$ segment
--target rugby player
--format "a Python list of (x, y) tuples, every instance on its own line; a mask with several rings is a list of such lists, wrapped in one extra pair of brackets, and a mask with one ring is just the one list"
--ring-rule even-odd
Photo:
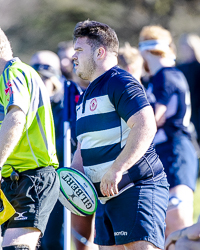
[(78, 143), (78, 147), (73, 159), (72, 167), (83, 171), (91, 180), (96, 188), (101, 204), (97, 209), (95, 217), (95, 243), (99, 245), (99, 249), (118, 249), (122, 246), (126, 249), (164, 249), (165, 215), (168, 202), (168, 184), (162, 164), (154, 149), (152, 142), (156, 132), (156, 125), (153, 110), (148, 101), (143, 88), (140, 83), (127, 72), (117, 66), (117, 60), (119, 44), (115, 31), (105, 24), (95, 21), (86, 20), (77, 24), (74, 30), (74, 48), (75, 52), (73, 56), (75, 73), (81, 78), (89, 81), (88, 87), (77, 103), (77, 121), (76, 126)]
[(155, 137), (154, 142), (156, 146), (156, 150), (164, 166), (170, 186), (170, 195), (166, 218), (166, 237), (172, 232), (193, 224), (193, 194), (196, 184), (198, 169), (198, 161), (196, 153), (191, 141), (188, 128), (190, 123), (191, 108), (190, 101), (190, 94), (187, 82), (182, 72), (175, 67), (175, 61), (176, 57), (175, 48), (171, 33), (162, 26), (145, 26), (141, 31), (139, 37), (139, 49), (143, 57), (145, 69), (151, 77), (149, 83), (147, 91), (153, 93), (155, 97), (154, 110), (158, 130)]

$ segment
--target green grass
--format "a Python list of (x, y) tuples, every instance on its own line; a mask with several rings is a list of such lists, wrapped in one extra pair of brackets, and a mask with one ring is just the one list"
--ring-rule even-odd
[(194, 223), (196, 223), (198, 218), (200, 214), (200, 176), (197, 181), (196, 189), (194, 193), (194, 216), (193, 214)]

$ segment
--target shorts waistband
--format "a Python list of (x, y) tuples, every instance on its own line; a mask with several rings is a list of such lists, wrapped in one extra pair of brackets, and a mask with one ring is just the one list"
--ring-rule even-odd
[[(29, 175), (34, 175), (38, 173), (44, 172), (48, 172), (55, 171), (55, 168), (52, 166), (47, 166), (45, 167), (39, 167), (37, 168), (24, 171), (17, 173), (20, 175), (18, 176)], [(6, 179), (10, 180), (10, 177), (3, 177), (2, 175), (2, 179), (4, 180), (8, 180)]]
[(21, 175), (28, 174), (28, 175), (44, 172), (46, 172), (51, 171), (56, 169), (52, 166), (47, 166), (45, 167), (40, 167), (33, 169), (27, 170), (19, 173), (19, 175)]
[[(141, 173), (139, 176), (135, 170), (136, 173), (134, 177), (134, 172), (133, 170), (132, 173), (129, 172), (123, 175), (121, 180), (118, 184), (118, 191), (119, 191), (124, 188), (131, 183), (135, 184), (136, 185), (142, 183), (148, 182), (152, 180), (152, 179), (155, 181), (162, 178), (165, 174), (164, 171), (163, 166), (160, 161), (157, 161), (154, 165), (153, 171), (146, 172), (142, 177)], [(100, 182), (97, 183), (93, 183), (96, 189), (99, 198), (100, 197), (104, 197), (100, 189)], [(135, 168), (133, 166), (133, 168), (132, 170)]]

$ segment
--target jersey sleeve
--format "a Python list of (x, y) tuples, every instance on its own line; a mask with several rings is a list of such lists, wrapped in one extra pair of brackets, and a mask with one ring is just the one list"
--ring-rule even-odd
[(4, 113), (4, 108), (0, 103), (0, 128), (5, 116)]
[(29, 106), (30, 106), (30, 94), (28, 88), (27, 82), (28, 76), (25, 76), (21, 71), (16, 68), (13, 69), (9, 68), (4, 71), (2, 76), (3, 78), (3, 84), (1, 84), (1, 101), (4, 107), (6, 113), (7, 111), (9, 106), (13, 105), (17, 106), (26, 114), (27, 114)]
[(167, 75), (163, 72), (159, 74), (158, 74), (157, 78), (154, 79), (154, 82), (153, 93), (156, 99), (156, 102), (160, 103), (166, 106), (168, 103), (174, 90), (173, 90), (174, 88), (173, 83), (172, 85), (170, 81), (167, 77)]
[(121, 117), (127, 122), (128, 119), (133, 115), (146, 106), (150, 105), (147, 99), (146, 94), (142, 85), (134, 78), (130, 75), (122, 75), (120, 74), (110, 79), (108, 87), (108, 91), (110, 100), (113, 104), (114, 105), (116, 110), (120, 117)]

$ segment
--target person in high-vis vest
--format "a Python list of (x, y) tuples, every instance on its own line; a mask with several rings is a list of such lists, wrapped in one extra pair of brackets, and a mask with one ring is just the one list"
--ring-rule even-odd
[(13, 57), (11, 46), (4, 32), (0, 28), (0, 102), (4, 109), (4, 118), (1, 124), (0, 135), (0, 163), (2, 179), (3, 179), (1, 187), (8, 200), (14, 208), (16, 212), (13, 216), (2, 225), (2, 233), (3, 237), (2, 250), (23, 249), (35, 250), (39, 239), (44, 233), (49, 216), (58, 198), (59, 192), (59, 181), (58, 176), (55, 170), (58, 166), (58, 162), (56, 154), (54, 125), (50, 101), (45, 85), (37, 72), (31, 67), (22, 62), (19, 58)]

